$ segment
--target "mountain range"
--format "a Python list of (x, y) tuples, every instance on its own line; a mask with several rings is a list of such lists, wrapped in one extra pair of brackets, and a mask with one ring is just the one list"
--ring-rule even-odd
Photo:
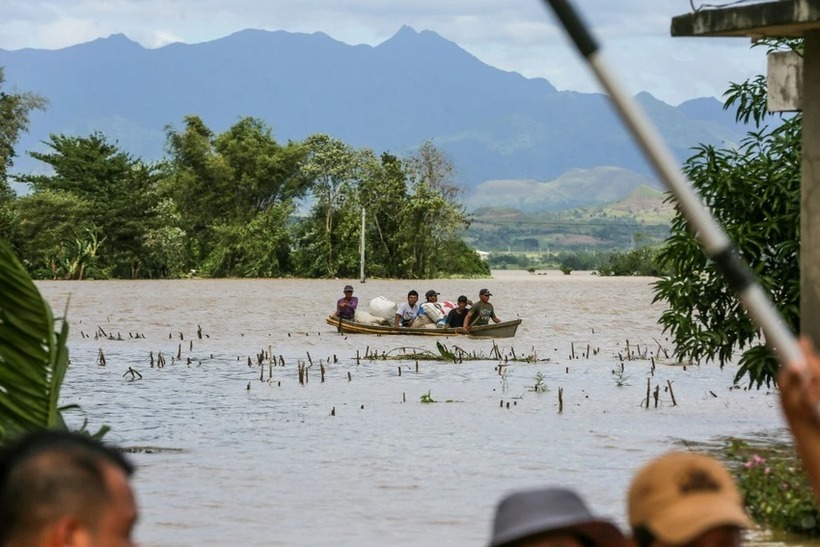
[[(326, 133), (354, 146), (402, 155), (412, 153), (426, 139), (450, 155), (469, 202), (492, 190), (496, 197), (524, 200), (544, 193), (547, 202), (573, 203), (573, 185), (563, 185), (559, 199), (549, 198), (550, 189), (537, 186), (561, 178), (579, 179), (587, 170), (599, 185), (578, 185), (585, 199), (598, 192), (613, 194), (606, 184), (615, 180), (624, 196), (641, 184), (657, 185), (648, 166), (603, 94), (560, 91), (543, 78), (528, 78), (487, 65), (452, 42), (431, 31), (418, 31), (406, 26), (378, 46), (344, 44), (323, 33), (306, 34), (281, 31), (244, 30), (220, 39), (192, 45), (177, 43), (149, 50), (121, 34), (57, 50), (0, 50), (0, 66), (5, 67), (6, 89), (35, 92), (51, 101), (47, 112), (33, 112), (29, 132), (19, 143), (15, 172), (43, 169), (23, 152), (41, 149), (51, 133), (85, 136), (99, 130), (133, 155), (151, 161), (162, 158), (166, 126), (181, 128), (184, 115), (196, 114), (218, 134), (246, 115), (267, 121), (278, 141), (300, 140), (314, 133)], [(699, 142), (730, 146), (746, 132), (716, 98), (697, 98), (672, 107), (643, 91), (636, 96), (677, 157), (683, 160)], [(505, 194), (503, 181), (517, 181), (518, 194)], [(544, 59), (545, 63), (581, 62), (574, 59)], [(615, 177), (602, 176), (601, 168), (607, 168)]]

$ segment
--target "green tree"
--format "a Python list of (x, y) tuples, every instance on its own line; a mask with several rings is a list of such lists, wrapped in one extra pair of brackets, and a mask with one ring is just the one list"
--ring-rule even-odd
[(4, 68), (0, 66), (0, 238), (11, 239), (13, 229), (17, 222), (17, 218), (12, 207), (16, 196), (9, 185), (8, 171), (13, 165), (13, 161), (16, 156), (15, 146), (21, 134), (28, 130), (29, 116), (33, 110), (44, 110), (47, 105), (46, 99), (32, 93), (7, 93), (2, 89), (5, 81)]
[(396, 278), (405, 277), (406, 258), (401, 251), (403, 233), (401, 232), (402, 212), (408, 199), (407, 177), (401, 159), (388, 153), (383, 153), (378, 161), (374, 158), (367, 165), (368, 173), (358, 186), (357, 197), (359, 208), (366, 208), (366, 238), (367, 274), (372, 276)]
[(176, 278), (190, 274), (186, 269), (189, 264), (187, 257), (187, 241), (189, 237), (183, 226), (182, 218), (175, 202), (171, 198), (165, 197), (159, 200), (156, 206), (150, 213), (156, 217), (156, 222), (153, 227), (149, 226), (144, 235), (143, 244), (146, 251), (146, 270), (151, 278)]
[(290, 244), (287, 223), (295, 199), (304, 195), (311, 180), (302, 169), (309, 149), (300, 143), (278, 144), (266, 123), (254, 118), (244, 117), (222, 134), (214, 135), (198, 116), (187, 116), (183, 132), (167, 129), (168, 150), (170, 155), (170, 175), (163, 184), (163, 194), (174, 201), (182, 226), (191, 227), (190, 232), (198, 235), (191, 241), (189, 266), (208, 276), (258, 276), (283, 274), (288, 269)]
[(303, 166), (309, 150), (304, 144), (291, 142), (282, 146), (274, 139), (270, 127), (259, 119), (247, 117), (237, 122), (227, 131), (217, 136), (214, 142), (214, 150), (224, 161), (230, 169), (231, 180), (229, 181), (234, 208), (233, 217), (239, 219), (246, 219), (266, 210), (271, 206), (285, 203), (289, 204), (295, 199), (303, 197), (309, 188), (310, 178), (304, 174)]
[[(155, 227), (158, 198), (156, 185), (161, 175), (159, 167), (135, 159), (112, 144), (99, 132), (86, 137), (53, 135), (46, 144), (51, 152), (30, 152), (31, 156), (49, 165), (54, 173), (49, 175), (25, 175), (17, 178), (32, 185), (33, 197), (29, 200), (21, 200), (20, 208), (21, 222), (29, 234), (39, 232), (62, 236), (57, 240), (29, 250), (27, 258), (36, 257), (45, 248), (61, 247), (63, 254), (50, 257), (54, 262), (68, 267), (59, 277), (88, 277), (92, 270), (96, 277), (137, 278), (146, 275), (145, 268), (147, 251), (143, 245), (146, 230)], [(55, 212), (53, 218), (48, 209), (60, 203), (71, 203), (71, 207), (63, 213)], [(94, 269), (85, 268), (89, 262), (93, 262)], [(43, 266), (38, 259), (36, 266)]]
[[(453, 181), (455, 174), (455, 168), (450, 159), (430, 142), (426, 141), (420, 146), (418, 151), (405, 161), (405, 167), (410, 183), (410, 194), (407, 204), (403, 207), (402, 230), (405, 237), (402, 248), (407, 257), (406, 277), (421, 278), (431, 278), (450, 270), (448, 265), (454, 257), (444, 256), (445, 243), (457, 238), (469, 224), (464, 207), (459, 201), (460, 189)], [(451, 250), (457, 247), (449, 246)]]
[(216, 243), (215, 226), (225, 223), (232, 208), (232, 193), (227, 186), (230, 175), (228, 166), (216, 153), (213, 146), (214, 134), (198, 116), (186, 116), (184, 130), (178, 131), (166, 126), (167, 149), (169, 156), (169, 176), (161, 183), (161, 194), (173, 200), (181, 219), (182, 225), (188, 227), (190, 233), (197, 235), (188, 239), (187, 264), (193, 269), (210, 253)]
[[(99, 234), (91, 219), (93, 204), (87, 200), (67, 191), (47, 189), (33, 192), (16, 200), (19, 221), (14, 231), (16, 247), (24, 264), (31, 275), (37, 279), (63, 279), (71, 277), (63, 268), (70, 259), (71, 246), (91, 235), (98, 240)], [(86, 262), (83, 271), (88, 273), (89, 277), (103, 277), (102, 273), (94, 270), (99, 266)]]
[(614, 251), (607, 254), (598, 269), (599, 276), (650, 276), (655, 277), (663, 275), (665, 273), (658, 259), (661, 248), (649, 246), (645, 246), (628, 251)]
[(287, 202), (271, 205), (256, 215), (246, 224), (238, 223), (215, 226), (215, 233), (219, 239), (217, 244), (202, 265), (203, 271), (214, 277), (274, 277), (284, 275), (290, 272), (290, 239), (288, 231), (288, 219), (294, 210), (292, 204)]
[(356, 189), (367, 171), (364, 166), (373, 164), (373, 152), (367, 149), (357, 150), (341, 141), (324, 134), (317, 134), (308, 138), (305, 143), (309, 150), (308, 157), (303, 167), (303, 172), (311, 181), (310, 191), (314, 200), (310, 214), (301, 222), (297, 231), (299, 244), (297, 260), (299, 274), (311, 277), (334, 277), (340, 275), (349, 275), (351, 271), (356, 271), (358, 263), (357, 255), (358, 243), (358, 228), (354, 219), (359, 217), (361, 211), (355, 199)]
[[(754, 123), (755, 127), (735, 149), (719, 149), (704, 144), (696, 148), (696, 153), (684, 163), (684, 171), (700, 193), (704, 203), (734, 242), (740, 255), (750, 266), (773, 299), (791, 329), (799, 332), (799, 244), (798, 229), (801, 161), (800, 142), (802, 119), (800, 115), (774, 118), (766, 112), (766, 86), (764, 77), (760, 76), (741, 84), (733, 84), (727, 92), (726, 108), (736, 105), (738, 120)], [(750, 385), (769, 385), (776, 375), (777, 362), (765, 347), (759, 333), (712, 262), (708, 261), (683, 216), (678, 212), (672, 223), (672, 233), (658, 259), (672, 272), (655, 284), (655, 301), (666, 301), (668, 308), (661, 316), (660, 323), (672, 334), (678, 358), (706, 361), (716, 360), (722, 366), (731, 359), (735, 350), (742, 350), (735, 381), (747, 376)]]

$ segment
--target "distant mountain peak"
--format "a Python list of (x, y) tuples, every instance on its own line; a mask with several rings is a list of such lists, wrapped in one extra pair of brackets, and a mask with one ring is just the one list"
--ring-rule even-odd
[(393, 38), (411, 36), (415, 36), (419, 34), (414, 28), (408, 25), (402, 25), (393, 37)]
[(429, 30), (416, 31), (413, 27), (406, 25), (402, 25), (398, 31), (394, 35), (383, 42), (378, 46), (395, 45), (418, 44), (419, 42), (431, 44), (449, 44), (457, 47), (461, 49), (458, 45), (444, 38), (436, 32)]
[(102, 37), (86, 42), (63, 48), (63, 50), (74, 50), (78, 48), (84, 49), (89, 48), (94, 48), (98, 46), (103, 46), (106, 48), (116, 48), (116, 50), (131, 49), (145, 49), (142, 45), (122, 33), (115, 33), (106, 37)]
[(130, 44), (139, 46), (139, 43), (135, 41), (130, 39), (126, 34), (122, 33), (114, 33), (106, 37), (102, 37), (92, 41), (93, 42), (105, 42), (109, 44)]
[[(560, 192), (546, 188), (542, 201), (563, 200), (627, 187), (637, 179), (601, 166), (617, 166), (639, 174), (649, 172), (649, 167), (602, 95), (557, 91), (549, 82), (492, 67), (438, 33), (402, 25), (393, 36), (377, 46), (343, 44), (323, 32), (295, 33), (279, 30), (246, 29), (209, 42), (146, 48), (121, 33), (61, 50), (0, 52), (0, 66), (4, 67), (8, 85), (47, 97), (52, 105), (46, 113), (32, 113), (30, 128), (17, 145), (16, 172), (34, 172), (41, 167), (26, 151), (45, 151), (42, 144), (51, 134), (84, 135), (98, 130), (121, 143), (125, 151), (149, 161), (161, 160), (166, 138), (165, 129), (194, 113), (217, 134), (244, 116), (255, 117), (274, 127), (277, 140), (300, 140), (316, 133), (326, 133), (350, 145), (403, 155), (429, 139), (451, 158), (458, 171), (458, 181), (469, 190), (484, 181), (506, 179), (539, 180), (563, 179)], [(733, 117), (713, 101), (692, 101), (679, 110), (642, 94), (637, 95), (680, 161), (699, 143), (737, 143), (743, 136)], [(582, 168), (600, 184), (600, 189), (578, 183), (579, 175), (560, 176), (573, 168)], [(501, 206), (511, 193), (508, 189), (489, 195), (484, 205)], [(521, 192), (521, 210), (542, 186), (532, 184)]]

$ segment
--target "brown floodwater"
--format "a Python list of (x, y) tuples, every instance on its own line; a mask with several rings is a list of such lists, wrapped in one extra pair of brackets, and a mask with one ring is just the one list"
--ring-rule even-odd
[[(490, 280), (384, 281), (352, 282), (363, 307), (377, 295), (401, 302), (409, 289), (438, 291), (449, 301), (464, 293), (474, 300), (485, 285), (493, 292), (492, 300), (501, 319), (523, 318), (516, 338), (496, 341), (502, 356), (535, 356), (537, 363), (507, 362), (500, 375), (492, 341), (452, 338), (340, 335), (323, 321), (349, 280), (213, 280), (37, 282), (58, 317), (68, 305), (71, 363), (60, 402), (80, 405), (82, 411), (68, 414), (70, 425), (112, 426), (105, 440), (144, 451), (131, 455), (138, 466), (135, 482), (142, 514), (136, 537), (145, 546), (238, 545), (486, 545), (495, 504), (505, 492), (541, 485), (563, 485), (578, 489), (596, 512), (624, 523), (624, 493), (634, 469), (655, 455), (687, 443), (719, 444), (725, 436), (787, 438), (775, 395), (768, 390), (733, 389), (734, 366), (682, 366), (663, 354), (672, 349), (656, 321), (663, 307), (653, 304), (650, 278), (602, 278), (584, 273), (535, 275), (500, 271)], [(436, 353), (436, 341), (487, 357), (457, 364), (410, 358), (400, 360), (364, 359), (365, 354)], [(797, 541), (754, 534), (755, 545), (798, 545)], [(652, 390), (660, 386), (658, 407), (642, 408), (649, 377)], [(285, 366), (257, 365), (257, 354), (269, 352)], [(305, 385), (299, 383), (298, 364), (311, 364)], [(150, 365), (162, 352), (165, 367)], [(547, 391), (533, 391), (539, 376)], [(428, 392), (435, 405), (420, 402)]]

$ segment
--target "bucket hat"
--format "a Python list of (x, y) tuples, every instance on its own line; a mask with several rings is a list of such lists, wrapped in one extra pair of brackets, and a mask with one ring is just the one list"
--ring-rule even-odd
[(564, 488), (551, 487), (512, 493), (501, 500), (496, 510), (490, 547), (501, 547), (529, 537), (549, 532), (570, 531), (589, 539), (594, 545), (609, 546), (621, 546), (624, 541), (624, 536), (612, 522), (592, 515), (581, 498), (574, 492)]

